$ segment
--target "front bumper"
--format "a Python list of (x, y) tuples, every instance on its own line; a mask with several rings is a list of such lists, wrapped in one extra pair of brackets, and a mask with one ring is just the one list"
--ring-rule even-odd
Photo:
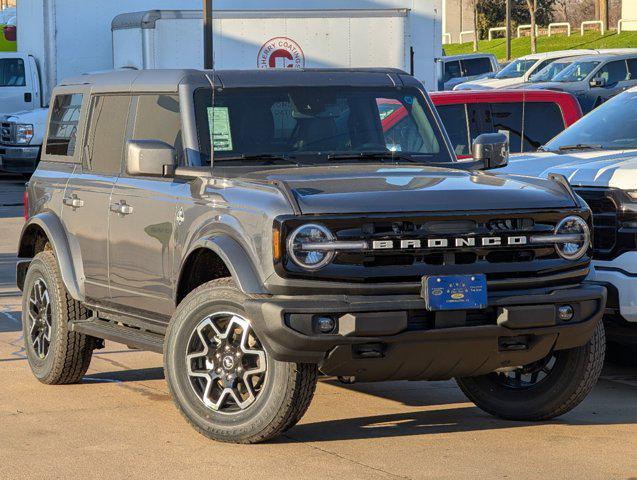
[(610, 261), (597, 261), (593, 262), (595, 268), (591, 270), (588, 280), (603, 284), (609, 284), (615, 287), (617, 294), (609, 297), (609, 301), (607, 307), (609, 314), (621, 316), (626, 321), (632, 323), (637, 323), (637, 252), (632, 252), (625, 253)]
[(33, 173), (37, 167), (39, 159), (40, 146), (12, 146), (0, 145), (0, 170), (12, 173)]
[[(606, 300), (606, 289), (601, 285), (585, 284), (577, 287), (519, 291), (489, 295), (489, 308), (480, 311), (435, 313), (426, 311), (423, 298), (416, 295), (359, 296), (279, 296), (249, 299), (245, 306), (259, 337), (274, 358), (281, 361), (317, 363), (325, 375), (354, 376), (361, 381), (398, 380), (429, 380), (486, 374), (499, 368), (525, 365), (544, 358), (550, 351), (574, 348), (586, 343), (603, 314)], [(316, 315), (330, 315), (338, 320), (334, 333), (320, 334), (316, 328)], [(567, 304), (574, 308), (575, 316), (570, 322), (561, 321), (556, 314), (557, 307)]]

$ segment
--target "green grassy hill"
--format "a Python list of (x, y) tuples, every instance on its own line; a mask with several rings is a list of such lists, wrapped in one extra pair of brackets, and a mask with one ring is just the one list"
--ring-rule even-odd
[[(630, 48), (637, 48), (637, 32), (608, 33), (603, 36), (596, 32), (587, 33), (583, 36), (574, 31), (570, 37), (563, 35), (554, 35), (550, 37), (544, 35), (538, 37), (538, 52), (544, 52), (557, 50), (574, 49)], [(501, 37), (490, 41), (479, 41), (479, 51), (495, 54), (498, 59), (504, 60), (506, 56), (505, 40)], [(512, 38), (512, 57), (516, 58), (530, 53), (530, 37)], [(469, 53), (473, 52), (473, 42), (468, 43), (443, 45), (446, 55)]]

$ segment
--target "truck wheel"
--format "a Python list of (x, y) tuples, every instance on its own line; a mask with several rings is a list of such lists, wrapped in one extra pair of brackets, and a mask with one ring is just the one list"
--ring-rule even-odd
[(56, 259), (51, 251), (43, 251), (35, 256), (30, 265), (26, 275), (22, 298), (23, 326), (23, 334), (25, 341), (25, 349), (31, 370), (39, 381), (46, 384), (70, 384), (80, 382), (89, 367), (96, 339), (69, 330), (69, 321), (87, 318), (87, 310), (68, 294), (61, 278)]
[(457, 383), (466, 396), (481, 409), (498, 417), (511, 420), (534, 421), (547, 420), (567, 413), (579, 404), (589, 393), (599, 378), (603, 365), (605, 353), (605, 337), (603, 324), (600, 320), (591, 339), (586, 345), (572, 349), (553, 352), (542, 360), (507, 373), (494, 373), (472, 378), (458, 378)]
[(271, 358), (254, 331), (243, 307), (246, 296), (238, 290), (230, 277), (206, 283), (189, 294), (181, 303), (173, 316), (166, 335), (164, 350), (164, 369), (170, 392), (177, 407), (192, 426), (202, 434), (214, 440), (237, 443), (258, 443), (274, 438), (293, 426), (307, 410), (313, 396), (317, 380), (317, 365), (280, 362)]

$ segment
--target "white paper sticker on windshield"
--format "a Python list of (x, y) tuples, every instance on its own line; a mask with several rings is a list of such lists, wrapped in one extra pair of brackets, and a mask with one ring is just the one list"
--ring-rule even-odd
[(233, 146), (228, 107), (208, 107), (207, 111), (208, 115), (208, 120), (210, 128), (211, 142), (214, 151), (229, 151), (233, 150)]

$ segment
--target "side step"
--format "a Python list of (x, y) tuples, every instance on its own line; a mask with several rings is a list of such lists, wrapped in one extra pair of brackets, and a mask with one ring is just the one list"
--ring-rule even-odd
[(80, 333), (124, 344), (128, 346), (163, 354), (163, 349), (164, 337), (159, 334), (141, 330), (106, 320), (96, 317), (71, 323), (71, 330)]

